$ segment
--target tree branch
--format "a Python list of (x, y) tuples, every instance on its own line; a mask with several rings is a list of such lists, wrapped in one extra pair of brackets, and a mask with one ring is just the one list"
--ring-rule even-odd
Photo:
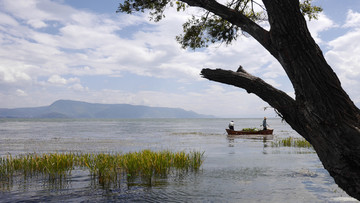
[(230, 70), (214, 69), (203, 69), (201, 72), (202, 77), (206, 78), (210, 80), (234, 86), (245, 89), (249, 93), (253, 93), (260, 97), (263, 100), (276, 109), (282, 114), (284, 118), (291, 116), (295, 110), (296, 101), (289, 96), (284, 92), (275, 88), (261, 79), (252, 75), (248, 73), (240, 66), (236, 73)]
[(274, 47), (272, 46), (269, 32), (264, 29), (256, 23), (251, 20), (240, 12), (233, 9), (227, 7), (221, 4), (214, 0), (180, 0), (186, 3), (191, 6), (199, 7), (209, 11), (222, 18), (239, 27), (250, 35), (255, 39), (274, 56), (275, 56), (276, 58), (277, 54)]

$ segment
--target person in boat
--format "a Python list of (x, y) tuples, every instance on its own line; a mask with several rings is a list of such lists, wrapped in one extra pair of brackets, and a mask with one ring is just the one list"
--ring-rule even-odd
[(230, 130), (234, 130), (234, 122), (232, 120), (229, 124), (229, 128)]
[(266, 117), (264, 117), (263, 124), (262, 123), (263, 129), (263, 130), (267, 130), (267, 126), (269, 126), (266, 121)]

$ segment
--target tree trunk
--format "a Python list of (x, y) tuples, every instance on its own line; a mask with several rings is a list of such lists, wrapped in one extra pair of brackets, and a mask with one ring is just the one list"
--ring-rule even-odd
[(340, 187), (350, 195), (360, 200), (360, 110), (356, 107), (342, 87), (338, 78), (326, 61), (320, 49), (311, 36), (307, 28), (306, 22), (300, 11), (298, 0), (263, 0), (268, 14), (271, 28), (268, 32), (260, 29), (252, 23), (241, 21), (241, 14), (234, 15), (231, 10), (226, 13), (220, 5), (218, 14), (214, 1), (201, 0), (207, 5), (196, 5), (204, 8), (211, 7), (212, 12), (237, 25), (254, 37), (261, 44), (276, 58), (283, 67), (294, 87), (296, 98), (293, 99), (281, 91), (274, 88), (260, 79), (249, 74), (240, 67), (237, 73), (232, 71), (203, 69), (201, 74), (207, 79), (235, 86), (246, 89), (250, 93), (254, 93), (267, 102), (278, 111), (290, 126), (312, 144), (324, 166)]

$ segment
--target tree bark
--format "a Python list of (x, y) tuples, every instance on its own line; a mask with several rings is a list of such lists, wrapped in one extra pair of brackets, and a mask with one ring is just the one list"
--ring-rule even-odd
[(250, 93), (254, 93), (279, 111), (289, 125), (312, 144), (324, 166), (340, 187), (350, 195), (360, 200), (360, 111), (343, 89), (338, 78), (326, 61), (320, 49), (311, 36), (305, 20), (300, 11), (298, 0), (263, 0), (269, 17), (270, 31), (266, 31), (240, 14), (212, 0), (183, 0), (188, 4), (204, 8), (240, 27), (252, 36), (280, 62), (294, 87), (296, 99), (293, 99), (281, 91), (274, 88), (262, 80), (247, 73), (241, 67), (237, 73), (232, 71), (203, 69), (201, 74), (207, 79), (235, 86), (246, 89)]

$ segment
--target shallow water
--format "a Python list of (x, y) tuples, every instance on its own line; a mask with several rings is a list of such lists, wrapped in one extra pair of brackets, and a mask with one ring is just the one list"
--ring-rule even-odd
[[(65, 184), (58, 185), (50, 184), (41, 178), (35, 178), (31, 180), (24, 180), (20, 178), (9, 187), (0, 189), (0, 202), (35, 201), (57, 202), (61, 201), (72, 202), (121, 202), (125, 201), (136, 202), (350, 202), (354, 201), (336, 185), (325, 169), (312, 149), (283, 147), (271, 147), (271, 141), (243, 139), (228, 139), (225, 133), (225, 128), (230, 120), (226, 119), (137, 119), (127, 120), (123, 119), (115, 120), (26, 120), (2, 119), (0, 123), (0, 155), (4, 156), (8, 154), (15, 155), (29, 153), (68, 152), (121, 152), (138, 151), (143, 149), (181, 151), (204, 151), (206, 157), (199, 173), (189, 173), (182, 176), (170, 175), (168, 179), (156, 179), (150, 187), (140, 183), (122, 184), (116, 187), (106, 188), (91, 180), (89, 174), (81, 170), (74, 170)], [(275, 139), (291, 136), (300, 136), (279, 119), (268, 119), (268, 123), (274, 130)], [(235, 123), (235, 128), (259, 127), (263, 119), (233, 119)]]

